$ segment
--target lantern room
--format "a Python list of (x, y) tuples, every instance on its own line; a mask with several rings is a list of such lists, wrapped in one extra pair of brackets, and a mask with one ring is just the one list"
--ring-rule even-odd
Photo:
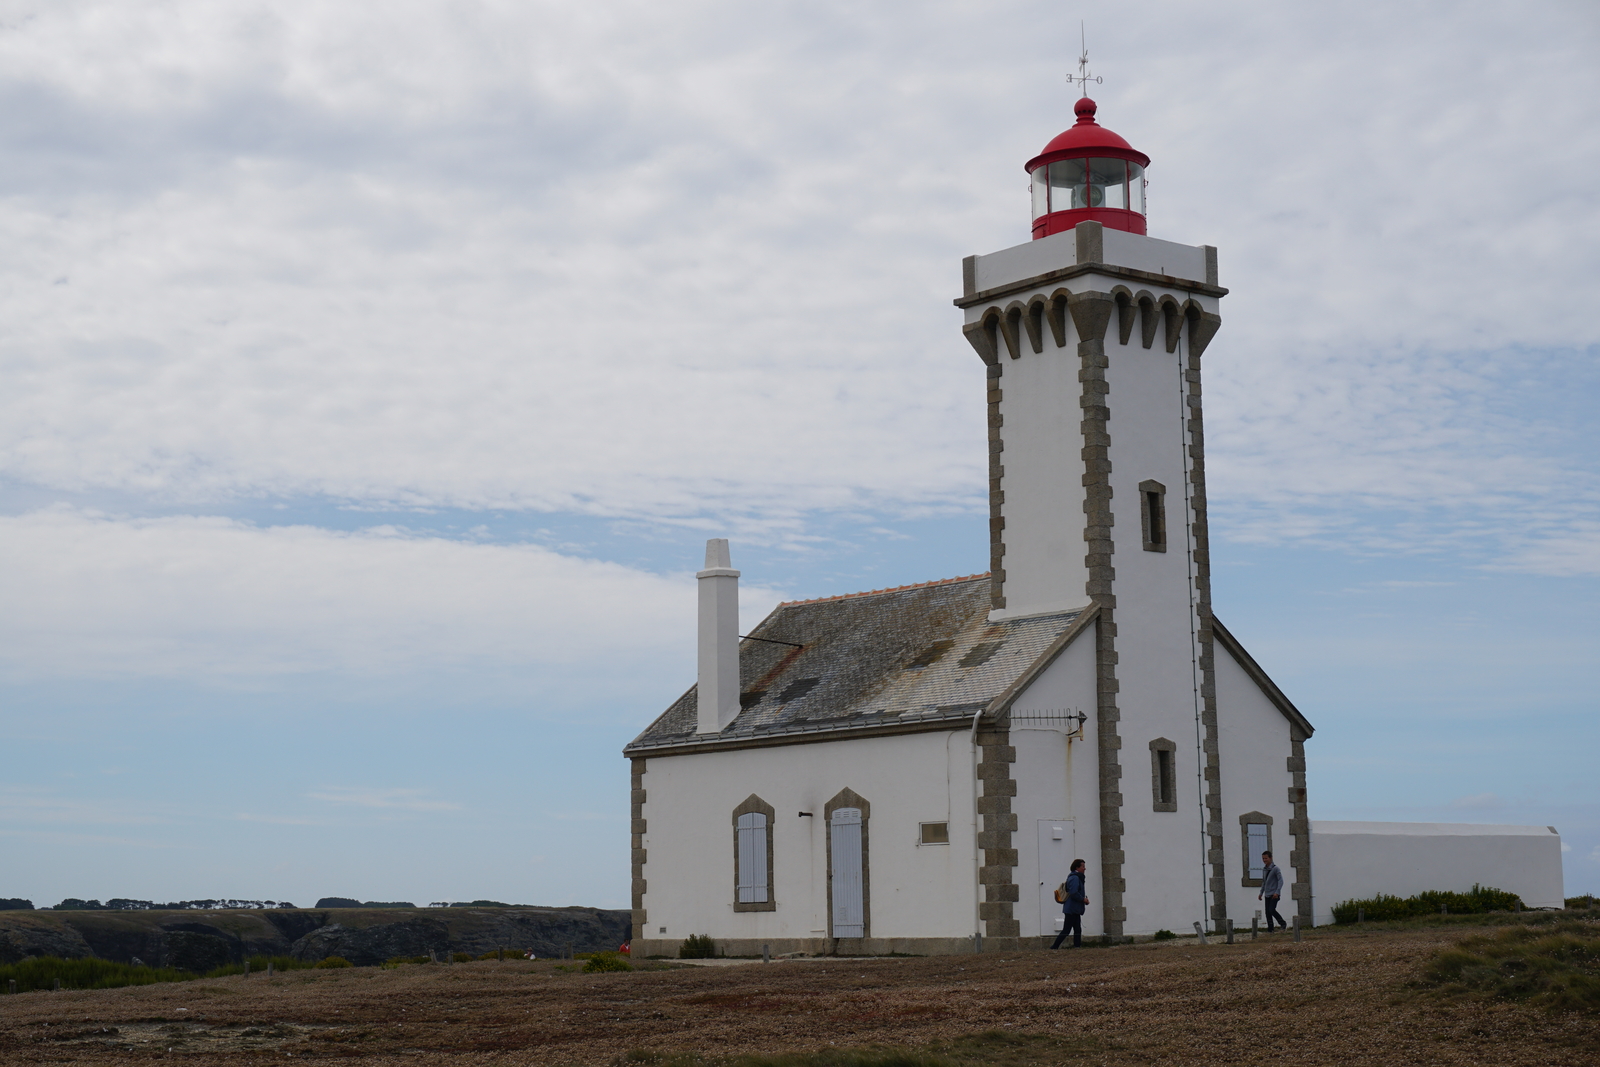
[(1096, 221), (1109, 228), (1145, 235), (1144, 173), (1150, 158), (1132, 148), (1125, 139), (1095, 122), (1097, 104), (1086, 96), (1075, 104), (1076, 124), (1050, 141), (1041, 154), (1027, 164), (1032, 190), (1033, 238), (1037, 239), (1074, 228), (1081, 221)]

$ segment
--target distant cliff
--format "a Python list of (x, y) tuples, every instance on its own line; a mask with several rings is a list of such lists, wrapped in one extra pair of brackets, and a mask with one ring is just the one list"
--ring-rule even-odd
[(455, 907), (421, 909), (371, 908), (242, 910), (36, 911), (0, 911), (0, 962), (14, 962), (30, 956), (97, 957), (125, 963), (137, 958), (148, 964), (172, 966), (201, 972), (254, 955), (288, 955), (310, 961), (338, 955), (358, 965), (374, 965), (392, 957), (426, 955), (429, 951), (480, 954), (503, 947), (548, 958), (570, 949), (581, 952), (614, 949), (629, 937), (630, 912), (576, 907)]

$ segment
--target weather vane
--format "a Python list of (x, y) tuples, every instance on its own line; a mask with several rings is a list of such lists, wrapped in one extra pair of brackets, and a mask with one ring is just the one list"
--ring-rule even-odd
[(1081, 53), (1078, 63), (1080, 69), (1078, 77), (1069, 74), (1068, 79), (1069, 84), (1075, 84), (1081, 87), (1083, 96), (1087, 96), (1087, 86), (1092, 83), (1097, 84), (1103, 83), (1103, 77), (1093, 76), (1089, 73), (1084, 23), (1080, 20), (1080, 39), (1082, 47)]

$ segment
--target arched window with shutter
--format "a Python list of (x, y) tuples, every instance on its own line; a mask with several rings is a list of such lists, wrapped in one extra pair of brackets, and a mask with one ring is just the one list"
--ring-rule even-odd
[(770, 911), (776, 908), (773, 880), (773, 830), (774, 808), (753, 794), (733, 811), (734, 841), (735, 911)]

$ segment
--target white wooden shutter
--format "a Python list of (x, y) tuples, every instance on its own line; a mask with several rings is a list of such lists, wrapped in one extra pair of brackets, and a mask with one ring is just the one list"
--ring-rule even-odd
[(738, 903), (766, 903), (768, 899), (767, 856), (767, 819), (764, 813), (754, 812), (740, 815), (738, 819), (736, 844), (737, 848)]
[(862, 818), (860, 809), (841, 808), (834, 811), (831, 816), (833, 937), (864, 937)]
[(1260, 855), (1270, 848), (1269, 825), (1259, 823), (1249, 823), (1247, 827), (1248, 850), (1247, 863), (1249, 872), (1248, 877), (1252, 879), (1262, 879), (1264, 870)]

